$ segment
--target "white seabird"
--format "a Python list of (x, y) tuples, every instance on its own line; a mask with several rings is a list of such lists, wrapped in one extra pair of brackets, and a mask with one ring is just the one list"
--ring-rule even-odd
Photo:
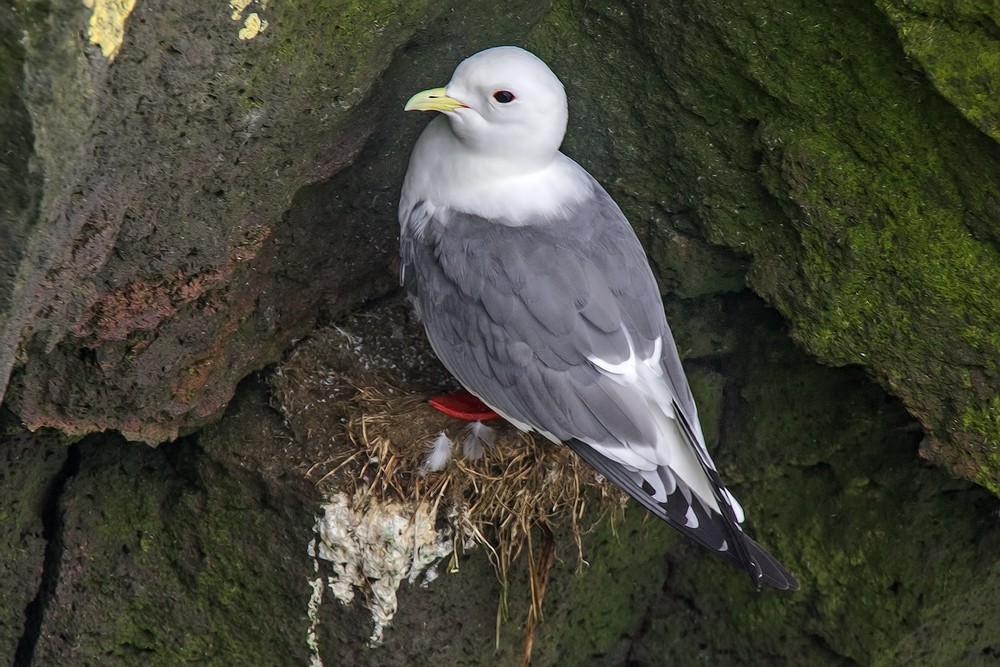
[(704, 441), (695, 406), (645, 253), (619, 207), (589, 173), (559, 151), (568, 119), (565, 91), (559, 80), (539, 58), (517, 47), (498, 47), (478, 53), (460, 63), (446, 87), (417, 93), (404, 109), (443, 112), (426, 127), (413, 149), (399, 204), (402, 277), (437, 356), (468, 390), (515, 425), (564, 443), (658, 517), (748, 572), (758, 588), (762, 582), (780, 589), (799, 588), (795, 578), (762, 547), (742, 532), (743, 510), (722, 483)]

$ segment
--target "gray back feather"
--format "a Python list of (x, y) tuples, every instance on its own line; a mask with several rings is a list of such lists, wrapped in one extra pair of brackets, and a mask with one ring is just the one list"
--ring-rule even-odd
[[(437, 354), (462, 384), (507, 416), (556, 436), (659, 517), (747, 571), (757, 586), (764, 582), (781, 589), (799, 588), (795, 578), (759, 545), (742, 532), (703, 442), (694, 402), (663, 311), (658, 290), (642, 248), (619, 208), (594, 180), (593, 195), (560, 218), (532, 221), (516, 226), (451, 211), (433, 211), (418, 203), (402, 227), (401, 246), (404, 280)], [(723, 515), (694, 498), (685, 481), (678, 478), (665, 503), (655, 501), (638, 473), (603, 455), (591, 442), (612, 450), (656, 441), (657, 425), (643, 396), (616, 383), (587, 360), (595, 356), (612, 365), (627, 359), (629, 337), (638, 355), (649, 357), (657, 337), (662, 337), (661, 363), (681, 428), (696, 454)], [(689, 526), (690, 511), (697, 518), (697, 527)]]
[[(642, 440), (649, 443), (657, 425), (641, 406), (628, 404), (618, 387), (586, 360), (593, 356), (614, 364), (628, 358), (627, 331), (639, 355), (649, 357), (656, 337), (663, 337), (662, 365), (677, 405), (689, 423), (698, 424), (696, 409), (662, 309), (660, 295), (642, 247), (620, 209), (595, 180), (592, 195), (562, 217), (513, 226), (454, 211), (439, 211), (417, 224), (404, 224), (401, 242), (404, 280), (437, 353), (452, 373), (469, 389), (509, 416), (564, 439), (575, 438), (605, 444)], [(410, 216), (427, 217), (426, 207), (416, 205)]]

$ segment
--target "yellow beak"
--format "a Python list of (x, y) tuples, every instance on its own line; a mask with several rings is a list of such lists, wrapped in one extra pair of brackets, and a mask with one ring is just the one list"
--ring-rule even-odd
[(411, 97), (404, 107), (404, 111), (410, 111), (414, 110), (423, 111), (433, 111), (450, 112), (460, 108), (469, 108), (465, 104), (455, 99), (448, 96), (445, 88), (438, 88), (420, 92)]

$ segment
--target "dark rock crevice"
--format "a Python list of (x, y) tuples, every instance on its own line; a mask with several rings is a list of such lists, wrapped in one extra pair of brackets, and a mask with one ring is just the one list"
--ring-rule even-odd
[(28, 604), (25, 610), (24, 631), (18, 644), (13, 663), (14, 667), (27, 667), (33, 664), (35, 648), (40, 635), (47, 608), (55, 596), (60, 576), (62, 559), (65, 547), (63, 536), (64, 522), (61, 501), (67, 482), (75, 476), (79, 470), (81, 457), (80, 449), (81, 443), (75, 443), (69, 447), (66, 459), (62, 467), (52, 480), (45, 496), (42, 508), (43, 537), (46, 543), (43, 560), (41, 580), (36, 597)]

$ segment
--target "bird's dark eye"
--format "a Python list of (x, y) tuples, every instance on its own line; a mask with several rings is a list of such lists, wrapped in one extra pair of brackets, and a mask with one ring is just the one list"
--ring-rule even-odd
[(515, 96), (511, 92), (504, 90), (500, 90), (493, 94), (494, 99), (503, 104), (509, 103), (515, 99)]

